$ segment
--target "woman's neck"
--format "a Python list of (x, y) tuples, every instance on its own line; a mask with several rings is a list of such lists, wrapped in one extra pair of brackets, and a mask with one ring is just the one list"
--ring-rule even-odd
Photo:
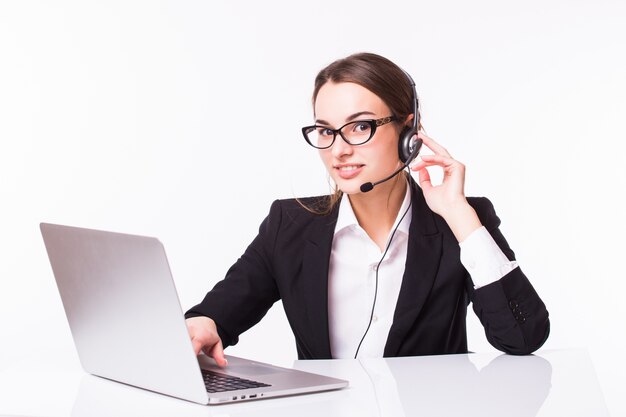
[(349, 197), (352, 208), (359, 224), (383, 252), (389, 234), (398, 214), (406, 193), (407, 182), (404, 175), (397, 175), (395, 178), (376, 187), (370, 192), (351, 195)]

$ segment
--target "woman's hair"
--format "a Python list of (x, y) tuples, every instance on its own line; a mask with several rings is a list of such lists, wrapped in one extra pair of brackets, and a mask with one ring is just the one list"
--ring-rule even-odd
[[(344, 82), (349, 82), (357, 84), (369, 90), (379, 97), (389, 108), (392, 114), (398, 118), (398, 122), (402, 127), (407, 117), (413, 113), (414, 89), (404, 71), (388, 59), (374, 53), (357, 53), (335, 61), (320, 71), (315, 79), (312, 103), (314, 108), (317, 96), (322, 86), (329, 82), (339, 83)], [(313, 207), (304, 204), (298, 200), (303, 207), (314, 214), (323, 215), (329, 214), (339, 202), (343, 193), (335, 187), (332, 194)]]

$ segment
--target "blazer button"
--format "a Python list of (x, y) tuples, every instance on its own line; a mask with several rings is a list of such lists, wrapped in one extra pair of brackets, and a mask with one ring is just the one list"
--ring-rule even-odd
[(510, 300), (512, 301), (509, 301), (509, 306), (512, 311), (515, 312), (519, 307), (518, 303), (514, 300)]

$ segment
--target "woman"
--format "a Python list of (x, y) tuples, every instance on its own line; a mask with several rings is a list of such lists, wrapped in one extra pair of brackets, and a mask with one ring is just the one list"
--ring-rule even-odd
[[(221, 281), (185, 316), (196, 354), (203, 350), (222, 366), (226, 365), (223, 349), (238, 342), (238, 335), (257, 323), (276, 300), (281, 299), (296, 341), (299, 359), (408, 356), (467, 352), (466, 309), (471, 300), (491, 345), (510, 354), (528, 354), (539, 348), (549, 335), (548, 311), (515, 261), (514, 255), (498, 228), (500, 223), (490, 202), (484, 198), (465, 198), (464, 190), (465, 167), (436, 142), (419, 130), (417, 99), (411, 78), (387, 58), (362, 52), (334, 62), (317, 74), (313, 97), (315, 125), (302, 129), (307, 142), (317, 149), (336, 187), (334, 195), (295, 200), (275, 200), (254, 241)], [(426, 167), (441, 167), (444, 173), (442, 184), (433, 185)], [(434, 153), (414, 160), (421, 142)], [(405, 172), (393, 175), (411, 162), (410, 169), (417, 174), (419, 185)]]

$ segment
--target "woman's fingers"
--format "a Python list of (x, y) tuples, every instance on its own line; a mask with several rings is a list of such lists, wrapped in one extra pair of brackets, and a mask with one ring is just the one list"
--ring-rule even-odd
[(452, 157), (447, 150), (442, 146), (435, 141), (424, 133), (423, 131), (418, 131), (418, 138), (422, 139), (424, 145), (434, 152), (435, 154), (440, 155), (450, 158)]
[(410, 165), (410, 169), (414, 171), (419, 171), (426, 167), (431, 166), (440, 166), (444, 168), (450, 167), (456, 164), (461, 164), (455, 160), (448, 156), (436, 155), (423, 155), (417, 158), (414, 163)]
[(203, 349), (203, 345), (198, 339), (194, 338), (192, 338), (192, 344), (194, 352), (196, 355), (196, 356), (200, 354), (201, 350)]
[[(465, 171), (465, 166), (461, 163), (451, 158), (440, 155), (424, 155), (410, 166), (411, 171), (419, 171), (419, 181), (426, 195), (430, 191), (434, 191), (435, 188), (443, 190), (445, 189), (447, 193), (451, 193), (461, 195), (463, 194)], [(427, 168), (433, 166), (440, 167), (443, 171), (443, 179), (442, 184), (435, 186), (432, 184), (430, 174)]]
[(216, 362), (218, 366), (223, 367), (229, 363), (225, 357), (223, 347), (221, 340), (217, 340), (219, 341), (211, 347), (207, 353), (207, 355), (212, 357)]
[(419, 184), (423, 191), (426, 193), (433, 187), (431, 181), (430, 175), (427, 169), (421, 169), (419, 172)]

